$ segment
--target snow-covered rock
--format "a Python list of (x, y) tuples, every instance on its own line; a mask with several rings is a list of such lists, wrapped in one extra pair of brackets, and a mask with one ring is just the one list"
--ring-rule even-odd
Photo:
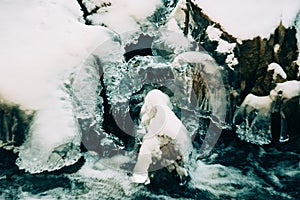
[[(147, 176), (149, 170), (150, 164), (156, 160), (159, 160), (160, 164), (156, 166), (155, 170), (176, 163), (179, 159), (186, 163), (188, 162), (188, 157), (192, 150), (192, 142), (185, 127), (172, 110), (172, 105), (169, 97), (164, 93), (159, 90), (155, 89), (149, 92), (146, 96), (141, 111), (141, 123), (147, 128), (147, 134), (144, 135), (142, 143), (135, 168), (133, 177), (135, 182), (146, 182)], [(187, 176), (187, 174), (179, 174), (180, 178), (184, 178), (180, 176)], [(171, 152), (174, 148), (175, 152)], [(179, 169), (179, 166), (175, 165)], [(138, 177), (142, 175), (145, 176)]]
[(221, 39), (222, 31), (219, 29), (212, 26), (208, 26), (206, 30), (206, 32), (210, 41), (219, 41)]
[[(203, 46), (205, 50), (212, 54), (218, 63), (227, 67), (230, 77), (229, 86), (241, 91), (242, 99), (251, 92), (257, 95), (268, 95), (273, 86), (270, 84), (271, 80), (268, 80), (266, 67), (272, 63), (278, 63), (282, 68), (286, 74), (287, 78), (280, 81), (297, 79), (298, 67), (296, 61), (298, 57), (296, 33), (297, 18), (299, 10), (299, 2), (291, 0), (289, 5), (277, 1), (274, 3), (270, 1), (260, 2), (246, 1), (242, 3), (234, 0), (223, 2), (217, 0), (213, 1), (202, 1), (192, 0), (188, 5), (190, 23), (189, 26), (189, 34)], [(260, 20), (266, 15), (267, 20)], [(272, 4), (271, 9), (268, 4)]]
[(273, 140), (271, 132), (271, 128), (276, 125), (271, 123), (272, 115), (274, 113), (279, 113), (281, 124), (276, 124), (280, 129), (280, 139), (285, 138), (285, 140), (288, 140), (288, 130), (293, 130), (289, 127), (294, 119), (290, 119), (285, 116), (291, 116), (291, 112), (296, 112), (299, 108), (299, 102), (297, 110), (291, 110), (286, 106), (290, 100), (296, 97), (300, 96), (300, 81), (287, 81), (282, 83), (277, 83), (277, 86), (272, 90), (268, 96), (256, 96), (252, 94), (247, 95), (245, 99), (241, 105), (236, 112), (233, 121), (237, 128), (237, 135), (240, 139), (256, 144), (260, 145), (269, 143)]
[[(86, 18), (90, 20), (92, 24), (97, 25), (103, 25), (119, 33), (124, 33), (139, 30), (142, 24), (147, 23), (147, 18), (153, 14), (159, 6), (162, 6), (162, 1), (160, 0), (148, 1), (148, 2), (136, 0), (127, 1), (125, 0), (117, 0), (101, 1), (103, 0), (98, 1), (87, 0), (86, 3), (90, 8), (93, 4), (95, 8), (97, 5), (99, 8), (97, 12), (93, 13)], [(106, 3), (106, 6), (100, 6), (104, 4), (102, 3)]]
[(273, 76), (273, 80), (276, 80), (278, 75), (282, 77), (280, 78), (286, 79), (287, 77), (286, 73), (284, 71), (280, 65), (276, 63), (272, 63), (268, 65), (268, 69), (267, 70), (269, 71), (274, 70)]
[(287, 100), (300, 95), (300, 81), (292, 80), (294, 81), (288, 81), (281, 83), (277, 83), (276, 87), (270, 92), (271, 96), (273, 96), (279, 93), (280, 92), (282, 92), (282, 95), (285, 100)]
[(252, 143), (260, 145), (269, 143), (272, 141), (271, 128), (271, 111), (272, 99), (268, 96), (259, 97), (252, 94), (248, 94), (240, 107), (236, 112), (234, 116), (233, 122), (237, 128), (236, 132), (238, 137), (242, 140)]

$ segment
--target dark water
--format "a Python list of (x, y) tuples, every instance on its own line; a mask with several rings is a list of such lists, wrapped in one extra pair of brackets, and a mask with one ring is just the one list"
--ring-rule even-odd
[[(236, 139), (232, 133), (223, 133), (217, 145), (210, 156), (202, 160), (197, 169), (191, 173), (192, 179), (187, 185), (179, 186), (178, 181), (175, 176), (169, 173), (166, 169), (162, 169), (151, 174), (151, 184), (146, 186), (133, 184), (128, 181), (128, 172), (108, 167), (104, 164), (108, 160), (102, 160), (95, 154), (86, 153), (82, 159), (75, 165), (52, 173), (30, 174), (18, 169), (14, 162), (17, 157), (13, 152), (1, 149), (0, 168), (0, 195), (1, 199), (170, 199), (174, 198), (185, 199), (300, 199), (300, 190), (298, 186), (300, 179), (300, 157), (299, 138), (284, 144), (279, 144), (275, 143), (267, 146), (257, 146), (245, 143)], [(129, 162), (120, 158), (120, 162)]]

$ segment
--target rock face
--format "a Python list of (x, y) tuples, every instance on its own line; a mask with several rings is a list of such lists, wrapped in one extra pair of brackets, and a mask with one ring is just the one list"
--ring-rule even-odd
[[(297, 80), (298, 66), (296, 62), (298, 57), (298, 53), (296, 33), (296, 29), (293, 27), (285, 28), (281, 22), (274, 32), (267, 38), (262, 38), (258, 36), (254, 38), (241, 41), (222, 29), (222, 25), (211, 20), (194, 2), (187, 0), (187, 17), (189, 26), (188, 33), (214, 57), (217, 62), (225, 68), (224, 83), (228, 91), (228, 98), (230, 102), (228, 114), (230, 116), (228, 120), (232, 120), (233, 114), (242, 103), (246, 104), (248, 95), (250, 94), (258, 97), (263, 96), (267, 97), (270, 94), (271, 90), (275, 88), (277, 83), (293, 80)], [(286, 117), (287, 125), (286, 130), (294, 134), (300, 130), (298, 124), (297, 126), (291, 116), (299, 116), (299, 109), (300, 105), (298, 101), (299, 97), (294, 97), (291, 99), (286, 99), (281, 102), (282, 111)], [(252, 124), (251, 132), (255, 134), (263, 130), (263, 127), (267, 127), (267, 132), (271, 133), (271, 125), (273, 130), (280, 129), (280, 125), (271, 122), (271, 113), (274, 118), (271, 109), (273, 102), (271, 99), (268, 111), (264, 112), (259, 108), (246, 109), (243, 115), (247, 115), (247, 120), (252, 120), (256, 118), (250, 114), (257, 116), (260, 112), (268, 115), (268, 120), (264, 120), (257, 124)], [(275, 63), (281, 66), (287, 77), (276, 76), (275, 71), (267, 68), (271, 63)], [(200, 91), (202, 87), (201, 81), (197, 78), (194, 85), (195, 91)], [(239, 112), (244, 111), (244, 104), (241, 109), (238, 109), (236, 115), (240, 116)]]
[(252, 40), (248, 40), (244, 41), (239, 47), (239, 55), (238, 59), (240, 63), (240, 70), (242, 86), (242, 95), (252, 92), (257, 95), (265, 95), (269, 93), (272, 88), (268, 85), (270, 85), (270, 81), (267, 77), (266, 71), (267, 67), (270, 63), (275, 62), (282, 66), (285, 72), (287, 72), (287, 80), (293, 80), (297, 79), (297, 69), (299, 68), (294, 65), (298, 65), (293, 61), (296, 61), (298, 57), (297, 47), (296, 32), (295, 28), (286, 28), (280, 23), (275, 32), (270, 37), (269, 39), (264, 39), (257, 37)]
[(298, 96), (299, 97), (295, 97), (284, 102), (282, 106), (283, 112), (285, 113), (287, 122), (288, 122), (287, 127), (287, 131), (290, 135), (290, 139), (293, 140), (297, 137), (299, 136), (299, 129), (300, 109), (300, 105), (299, 107), (300, 101), (300, 97)]

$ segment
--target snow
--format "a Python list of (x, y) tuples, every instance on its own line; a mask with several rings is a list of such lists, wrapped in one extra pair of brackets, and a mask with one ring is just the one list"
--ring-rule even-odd
[(0, 38), (1, 49), (0, 50), (0, 58), (2, 62), (0, 69), (0, 91), (1, 95), (17, 104), (21, 104), (29, 109), (39, 109), (47, 105), (46, 99), (52, 95), (53, 86), (57, 88), (57, 84), (53, 77), (65, 78), (63, 74), (76, 66), (99, 44), (109, 38), (108, 31), (100, 27), (88, 27), (78, 21), (81, 14), (80, 9), (75, 2), (70, 0), (61, 2), (57, 1), (41, 2), (37, 0), (32, 0), (28, 1), (3, 1), (0, 10), (0, 21), (1, 25)]
[(269, 71), (274, 70), (273, 79), (274, 80), (276, 80), (277, 76), (278, 75), (282, 77), (284, 79), (288, 78), (287, 77), (287, 75), (279, 64), (275, 63), (271, 63), (271, 65), (270, 63), (267, 70)]
[[(63, 165), (58, 154), (50, 154), (55, 148), (59, 154), (57, 147), (61, 147), (62, 152), (65, 146), (73, 159), (68, 161), (68, 165), (74, 163), (79, 156), (80, 133), (74, 112), (74, 106), (71, 98), (63, 86), (64, 82), (69, 79), (70, 74), (76, 74), (84, 60), (97, 46), (110, 39), (115, 34), (104, 27), (94, 26), (87, 26), (80, 22), (82, 14), (76, 0), (66, 0), (62, 1), (56, 0), (43, 1), (39, 0), (22, 0), (18, 1), (2, 0), (0, 10), (0, 58), (2, 62), (0, 68), (0, 96), (29, 110), (35, 110), (36, 114), (30, 130), (30, 136), (20, 149), (18, 165), (30, 172), (37, 172), (56, 169)], [(147, 1), (139, 1), (111, 0), (111, 5), (100, 9), (97, 13), (89, 18), (95, 23), (103, 23), (116, 32), (125, 32), (140, 29), (141, 25), (146, 22), (147, 17), (152, 15), (157, 8), (163, 2), (159, 0)], [(207, 54), (195, 54), (188, 52), (176, 57), (179, 66), (179, 61), (194, 62), (214, 62)], [(179, 32), (178, 24), (182, 24), (185, 13), (181, 10), (182, 4), (175, 9), (180, 15), (175, 14), (170, 20), (166, 28), (171, 30), (175, 28)], [(289, 97), (299, 94), (299, 82), (295, 83), (286, 83), (287, 85), (277, 85), (276, 89), (283, 89), (285, 97)], [(236, 29), (246, 32), (251, 30), (252, 24), (238, 18), (233, 18), (233, 25), (241, 25)], [(281, 9), (286, 13), (287, 7), (292, 14), (297, 7), (295, 1), (290, 0), (281, 5)], [(241, 13), (249, 13), (247, 6), (246, 12), (232, 12), (232, 9), (225, 9), (221, 12), (216, 12), (226, 23), (227, 17), (222, 14), (230, 10), (229, 16)], [(219, 51), (232, 50), (234, 44), (226, 44), (219, 40)], [(190, 47), (186, 40), (181, 39), (183, 35), (177, 34), (176, 43), (180, 41), (182, 46)], [(219, 10), (228, 7), (228, 1), (222, 8), (221, 0), (218, 4), (212, 3), (214, 9)], [(206, 74), (212, 74), (218, 72), (219, 68), (206, 67)], [(93, 2), (97, 4), (105, 1), (95, 1), (90, 0), (89, 9), (93, 7)], [(230, 30), (222, 20), (216, 20), (224, 26), (226, 30)], [(214, 40), (218, 38), (218, 34), (215, 29), (214, 35), (210, 34)], [(58, 161), (58, 166), (47, 166), (54, 161)], [(198, 3), (205, 5), (211, 5), (205, 0)], [(175, 37), (169, 36), (170, 43), (174, 43)], [(91, 96), (89, 105), (93, 105), (94, 100)], [(259, 24), (265, 24), (259, 15)], [(234, 57), (228, 55), (228, 60), (234, 60)], [(283, 24), (287, 23), (285, 14)], [(204, 12), (210, 12), (209, 6)], [(280, 5), (277, 0), (273, 5)], [(254, 15), (250, 16), (243, 16), (252, 19)], [(250, 30), (244, 30), (240, 27), (245, 27)], [(85, 94), (90, 94), (88, 89)], [(247, 34), (255, 34), (251, 31)], [(206, 30), (212, 33), (213, 30)], [(184, 5), (184, 1), (179, 1)], [(260, 9), (265, 11), (270, 9)], [(238, 2), (231, 0), (230, 2)], [(295, 2), (293, 4), (287, 2)], [(92, 65), (92, 62), (87, 64)]]
[[(158, 7), (162, 5), (162, 1), (160, 0), (145, 1), (135, 0), (109, 0), (112, 6), (104, 7), (100, 8), (97, 13), (92, 15), (87, 18), (92, 21), (93, 24), (104, 24), (109, 28), (119, 33), (121, 33), (136, 30), (140, 28), (140, 24), (144, 23), (147, 18), (153, 14)], [(99, 5), (99, 2), (106, 2), (104, 1), (98, 1), (94, 2), (90, 1), (93, 4)]]
[(175, 19), (180, 28), (183, 29), (185, 26), (186, 15), (184, 11), (185, 10), (187, 9), (186, 4), (186, 0), (179, 0), (176, 6), (171, 13), (169, 17), (169, 18), (173, 19), (171, 18)]
[(222, 34), (222, 31), (219, 29), (212, 26), (208, 26), (206, 30), (206, 32), (210, 41), (219, 41)]
[(272, 102), (272, 98), (271, 100), (270, 96), (257, 96), (250, 93), (250, 94), (247, 95), (241, 106), (241, 107), (245, 107), (250, 106), (255, 109), (260, 110), (268, 111), (270, 108)]
[(271, 130), (271, 115), (270, 115), (272, 103), (274, 99), (269, 96), (257, 96), (250, 93), (246, 97), (242, 104), (235, 113), (233, 118), (233, 122), (236, 126), (236, 133), (238, 137), (242, 140), (255, 144), (259, 145), (268, 144), (272, 141)]
[(280, 49), (280, 45), (279, 44), (275, 44), (274, 47), (274, 53), (278, 53), (279, 49)]
[[(143, 137), (143, 141), (141, 147), (139, 151), (139, 155), (134, 170), (134, 174), (133, 179), (137, 179), (135, 181), (144, 180), (140, 182), (146, 182), (148, 169), (154, 157), (160, 158), (162, 155), (162, 151), (160, 149), (161, 144), (167, 144), (169, 139), (168, 138), (172, 138), (174, 147), (179, 151), (175, 154), (179, 153), (181, 157), (182, 155), (184, 161), (188, 163), (188, 156), (192, 149), (192, 145), (191, 140), (185, 127), (182, 123), (177, 117), (172, 110), (172, 106), (171, 101), (168, 95), (157, 89), (154, 89), (147, 93), (143, 105), (141, 109), (141, 123), (145, 126), (147, 130), (147, 134)], [(178, 157), (174, 155), (175, 157), (168, 158), (161, 157), (167, 160), (169, 162), (174, 162), (173, 158)], [(155, 169), (160, 168), (164, 166), (156, 166)], [(144, 176), (137, 176), (141, 174)]]
[(300, 81), (292, 80), (294, 81), (288, 81), (281, 83), (277, 83), (276, 87), (271, 91), (269, 96), (258, 96), (251, 94), (251, 93), (247, 95), (241, 106), (242, 107), (250, 106), (255, 109), (260, 110), (269, 110), (272, 102), (278, 94), (279, 91), (282, 91), (282, 96), (287, 99), (291, 99), (292, 98), (300, 95)]
[[(237, 128), (236, 132), (238, 137), (243, 140), (259, 145), (268, 144), (272, 141), (271, 130), (271, 115), (272, 109), (278, 100), (278, 98), (284, 101), (300, 95), (300, 81), (287, 81), (283, 83), (277, 83), (277, 86), (272, 90), (268, 96), (257, 96), (250, 93), (246, 97), (239, 109), (235, 113), (233, 121)], [(280, 92), (282, 93), (282, 97), (280, 96)]]
[(237, 65), (238, 63), (238, 61), (236, 57), (235, 58), (233, 53), (232, 53), (228, 55), (225, 61), (232, 70), (233, 68), (232, 67)]
[[(71, 73), (76, 73), (79, 69), (83, 61), (93, 49), (103, 42), (111, 38), (112, 33), (103, 27), (89, 27), (79, 22), (81, 15), (80, 9), (76, 1), (69, 0), (63, 1), (56, 0), (46, 1), (33, 0), (27, 1), (23, 0), (21, 1), (2, 1), (0, 9), (0, 24), (1, 22), (0, 41), (1, 46), (0, 53), (0, 58), (1, 62), (0, 71), (0, 96), (16, 104), (21, 105), (24, 109), (35, 110), (36, 112), (30, 131), (30, 136), (20, 148), (19, 158), (17, 162), (20, 168), (24, 168), (32, 173), (47, 170), (53, 170), (76, 162), (80, 155), (80, 149), (79, 148), (81, 136), (74, 113), (74, 109), (72, 99), (62, 84), (68, 79)], [(66, 158), (62, 159), (58, 153), (67, 153)], [(56, 153), (52, 153), (55, 149)]]
[(87, 8), (88, 12), (91, 12), (94, 8), (95, 10), (96, 5), (101, 7), (101, 4), (104, 2), (101, 0), (82, 0), (82, 2), (85, 6)]
[(218, 47), (217, 45), (216, 51), (223, 54), (228, 54), (225, 61), (229, 67), (230, 69), (234, 70), (234, 66), (238, 64), (238, 61), (236, 57), (235, 59), (234, 52), (233, 53), (235, 46), (236, 48), (236, 43), (230, 43), (222, 39), (221, 38), (222, 32), (220, 29), (216, 28), (213, 26), (208, 26), (206, 30), (207, 35), (210, 41), (217, 41), (218, 43)]
[[(160, 31), (161, 30), (160, 35), (157, 36), (158, 40), (154, 42), (153, 47), (159, 49), (164, 49), (167, 47), (176, 54), (182, 53), (187, 51), (192, 48), (193, 45), (187, 37), (185, 37), (176, 20), (172, 17), (168, 21), (165, 26), (161, 27)], [(158, 46), (160, 45), (164, 44), (163, 45), (165, 46)]]
[(175, 54), (179, 54), (190, 50), (193, 48), (193, 44), (190, 42), (193, 41), (193, 40), (190, 35), (186, 36), (184, 35), (183, 30), (185, 26), (185, 14), (184, 9), (187, 9), (185, 0), (180, 0), (170, 14), (166, 23), (166, 24), (159, 28), (159, 34), (155, 36), (158, 40), (154, 41), (153, 47), (159, 49), (163, 49), (171, 51), (175, 53)]
[(202, 70), (207, 74), (214, 74), (221, 73), (218, 71), (222, 69), (220, 66), (216, 65), (214, 60), (209, 54), (202, 52), (185, 52), (181, 54), (180, 54), (176, 57), (175, 57), (173, 62), (172, 63), (172, 68), (179, 68), (182, 64), (183, 63), (204, 63), (206, 64)]
[(195, 3), (213, 20), (221, 24), (224, 29), (231, 34), (240, 39), (251, 39), (259, 35), (264, 38), (268, 38), (270, 34), (274, 32), (275, 28), (279, 25), (280, 21), (282, 21), (283, 25), (287, 27), (291, 26), (296, 15), (300, 8), (300, 0), (288, 0), (284, 1), (280, 0), (246, 0), (242, 1), (238, 0), (194, 0)]
[(221, 41), (220, 39), (216, 50), (217, 51), (221, 53), (223, 53), (232, 52), (236, 45), (235, 43), (230, 43), (226, 41), (221, 39)]
[(292, 80), (293, 81), (288, 81), (281, 83), (277, 83), (276, 87), (271, 91), (271, 95), (276, 94), (280, 91), (283, 91), (282, 96), (287, 99), (291, 99), (292, 98), (300, 95), (300, 81)]

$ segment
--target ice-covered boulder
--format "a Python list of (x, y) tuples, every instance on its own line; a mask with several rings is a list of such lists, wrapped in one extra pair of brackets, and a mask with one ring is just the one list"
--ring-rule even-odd
[[(252, 94), (247, 95), (241, 106), (237, 110), (234, 116), (233, 122), (237, 128), (236, 133), (239, 138), (248, 142), (261, 145), (270, 143), (277, 140), (284, 142), (288, 141), (290, 136), (295, 137), (297, 131), (294, 116), (299, 116), (299, 112), (300, 106), (299, 102), (300, 90), (300, 81), (287, 81), (283, 83), (277, 83), (277, 86), (272, 90), (268, 96), (256, 96)], [(277, 122), (278, 123), (274, 123), (274, 117)], [(279, 135), (277, 139), (276, 133)]]
[[(239, 1), (232, 0), (224, 2), (214, 1), (208, 1), (186, 0), (186, 15), (185, 20), (188, 20), (188, 33), (212, 55), (218, 63), (225, 67), (224, 83), (230, 94), (230, 109), (229, 118), (238, 124), (242, 114), (248, 122), (240, 125), (244, 128), (248, 126), (247, 130), (257, 132), (257, 129), (262, 130), (261, 124), (269, 123), (274, 114), (266, 119), (259, 117), (262, 113), (261, 109), (254, 108), (256, 106), (267, 107), (262, 98), (268, 99), (272, 90), (281, 83), (294, 80), (299, 80), (298, 76), (299, 70), (299, 42), (296, 40), (299, 39), (299, 1), (291, 0), (289, 4), (285, 4), (281, 2), (274, 3), (270, 1), (262, 2), (253, 4), (253, 1), (245, 1), (242, 5)], [(285, 106), (297, 107), (295, 97), (282, 102), (283, 110), (290, 110)], [(292, 132), (296, 132), (295, 124), (292, 117), (287, 117), (285, 121), (289, 124), (287, 129), (291, 128)], [(257, 97), (261, 97), (259, 102), (255, 106), (250, 102), (255, 102)], [(269, 125), (266, 125), (266, 129), (263, 134), (271, 132)], [(284, 116), (298, 116), (286, 114), (291, 112), (285, 111)], [(266, 138), (265, 142), (268, 143), (272, 140)], [(254, 142), (254, 136), (251, 132), (251, 136)], [(295, 106), (290, 105), (293, 100)], [(268, 6), (272, 4), (272, 9)], [(261, 21), (262, 16), (265, 20)], [(297, 108), (295, 113), (299, 112)]]
[(238, 137), (243, 140), (256, 144), (266, 144), (272, 142), (271, 127), (271, 111), (272, 99), (268, 96), (259, 97), (252, 94), (248, 94), (238, 110), (236, 112), (233, 119), (233, 123), (238, 127), (236, 132)]
[[(77, 121), (76, 108), (73, 93), (78, 91), (73, 90), (72, 85), (77, 74), (80, 70), (83, 63), (91, 51), (103, 42), (113, 37), (112, 32), (102, 27), (89, 27), (82, 23), (80, 8), (76, 1), (54, 1), (41, 2), (37, 0), (15, 2), (4, 1), (0, 9), (0, 19), (2, 26), (0, 35), (1, 51), (0, 56), (2, 63), (0, 70), (0, 95), (14, 105), (21, 105), (17, 108), (34, 114), (29, 123), (24, 120), (29, 127), (28, 134), (23, 137), (25, 141), (16, 151), (20, 154), (16, 164), (21, 168), (32, 173), (51, 171), (76, 162), (81, 156), (80, 152), (81, 134)], [(88, 84), (83, 81), (79, 83), (87, 86), (81, 92), (86, 94), (90, 91), (88, 87), (92, 87), (93, 93), (89, 93), (90, 98), (96, 95), (92, 82), (100, 78), (96, 76), (90, 76)], [(84, 64), (90, 73), (97, 74), (93, 70), (98, 68), (98, 64), (92, 58)], [(89, 104), (89, 98), (85, 98), (83, 104)], [(14, 127), (18, 127), (18, 120), (14, 120)], [(89, 105), (92, 111), (93, 105)], [(24, 133), (28, 130), (24, 127)], [(2, 103), (8, 104), (6, 100)]]

